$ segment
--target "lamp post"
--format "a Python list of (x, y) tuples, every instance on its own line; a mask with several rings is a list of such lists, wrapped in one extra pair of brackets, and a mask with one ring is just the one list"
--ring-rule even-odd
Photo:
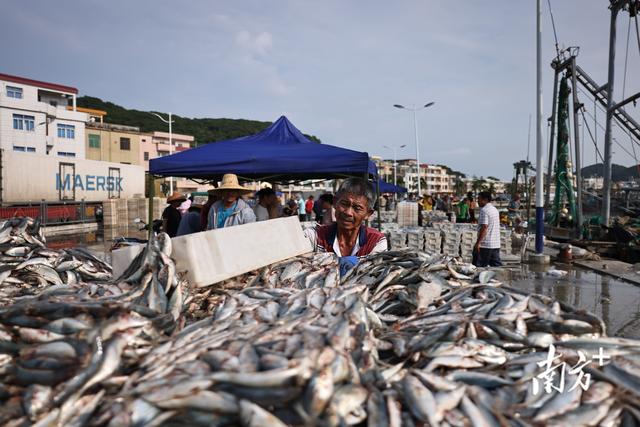
[(404, 109), (413, 112), (414, 124), (415, 139), (416, 145), (416, 152), (417, 174), (417, 180), (418, 198), (421, 194), (420, 169), (419, 146), (418, 130), (417, 123), (417, 119), (416, 112), (423, 109), (427, 108), (435, 104), (435, 102), (429, 102), (423, 106), (416, 108), (414, 103), (411, 108), (398, 104), (394, 104), (393, 106), (400, 109)]
[(393, 156), (394, 161), (393, 166), (393, 176), (394, 182), (393, 180), (394, 185), (397, 185), (397, 150), (406, 147), (406, 144), (402, 144), (404, 145), (390, 147), (385, 145), (382, 147), (389, 149), (393, 151)]
[[(168, 114), (168, 120), (156, 113), (150, 113), (152, 114), (160, 119), (160, 120), (169, 125), (169, 154), (171, 155), (173, 154), (172, 133), (172, 125), (173, 121), (172, 118), (172, 114), (170, 111)], [(169, 177), (170, 187), (170, 189), (169, 194), (173, 194), (173, 177)]]

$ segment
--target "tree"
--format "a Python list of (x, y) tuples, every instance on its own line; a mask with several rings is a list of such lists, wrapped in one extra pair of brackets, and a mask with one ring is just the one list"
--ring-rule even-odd
[(508, 194), (513, 194), (513, 183), (505, 183), (505, 193)]
[(472, 188), (474, 192), (485, 191), (487, 190), (486, 180), (482, 178), (478, 179), (474, 179), (472, 182)]
[(464, 195), (466, 192), (466, 185), (460, 176), (456, 176), (454, 183), (454, 190), (455, 194), (460, 195)]
[(495, 186), (493, 182), (492, 181), (489, 185), (488, 190), (490, 194), (495, 195)]

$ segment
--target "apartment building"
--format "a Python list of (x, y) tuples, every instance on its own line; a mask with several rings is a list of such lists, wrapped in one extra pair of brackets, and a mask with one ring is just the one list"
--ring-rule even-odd
[(173, 149), (171, 150), (169, 143), (169, 132), (154, 132), (141, 135), (140, 144), (140, 157), (139, 162), (148, 172), (149, 164), (149, 160), (158, 157), (168, 156), (172, 150), (174, 153), (190, 149), (194, 143), (194, 137), (190, 135), (172, 133), (171, 138)]
[(78, 88), (0, 73), (0, 147), (4, 150), (72, 158), (85, 158), (85, 124), (88, 120), (88, 114), (77, 110), (76, 103)]
[(126, 164), (140, 165), (140, 147), (141, 133), (138, 127), (96, 122), (90, 122), (86, 124), (86, 155), (87, 159)]

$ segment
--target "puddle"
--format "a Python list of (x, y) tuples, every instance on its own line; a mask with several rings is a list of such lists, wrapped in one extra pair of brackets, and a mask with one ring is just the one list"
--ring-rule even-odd
[(523, 264), (520, 269), (510, 270), (505, 271), (501, 279), (504, 283), (516, 288), (549, 296), (578, 308), (584, 309), (597, 315), (603, 319), (607, 327), (608, 335), (640, 339), (640, 287), (618, 280), (613, 277), (599, 274), (588, 270), (574, 268), (570, 265), (560, 264), (551, 264), (555, 269), (567, 271), (567, 275), (563, 277), (556, 277), (542, 269)]

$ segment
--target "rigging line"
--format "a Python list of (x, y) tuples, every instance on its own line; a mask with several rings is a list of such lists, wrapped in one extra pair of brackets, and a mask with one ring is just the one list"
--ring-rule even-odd
[[(622, 99), (625, 99), (627, 76), (630, 38), (632, 17), (630, 15), (628, 23), (628, 29), (627, 36), (625, 57), (624, 68), (622, 94)], [(633, 155), (636, 167), (640, 175), (640, 167), (637, 156), (635, 146), (633, 143), (633, 139), (630, 131), (627, 130), (627, 134), (630, 138)], [(625, 111), (626, 109), (624, 105), (621, 109)], [(636, 16), (636, 24), (637, 22), (637, 14)], [(639, 45), (640, 48), (640, 42)]]
[(560, 57), (560, 53), (559, 49), (558, 40), (555, 23), (555, 21), (552, 10), (551, 5), (551, 1), (547, 0), (552, 25), (555, 42), (555, 47), (557, 55), (557, 57)]
[[(594, 100), (594, 107), (595, 105), (594, 111), (599, 110), (606, 116), (606, 111), (605, 107), (601, 106), (602, 105), (596, 103), (596, 98), (594, 97), (589, 93), (582, 89), (583, 88), (578, 87), (578, 91), (589, 98)], [(632, 139), (633, 143), (640, 145), (640, 142), (636, 141), (628, 130), (624, 129), (620, 129)], [(602, 127), (599, 123), (598, 126), (602, 128)], [(595, 116), (591, 116), (594, 117), (594, 122), (595, 120)]]
[(637, 13), (634, 18), (635, 18), (635, 24), (637, 41), (638, 45), (639, 52), (640, 54), (640, 31), (638, 22), (638, 18)]
[[(631, 20), (632, 20), (631, 16), (629, 17), (628, 28), (626, 46), (625, 60), (624, 65), (623, 84), (622, 89), (622, 99), (625, 99), (625, 95), (627, 79), (627, 69), (629, 53), (630, 32), (631, 30)], [(622, 108), (624, 111), (624, 106)]]
[[(631, 157), (633, 157), (633, 154), (629, 151), (623, 146), (622, 147), (621, 143), (614, 137), (611, 139)], [(606, 129), (598, 122), (597, 123), (598, 127), (602, 129), (602, 130)], [(593, 118), (593, 117), (589, 112), (585, 110), (586, 114)]]
[(597, 161), (598, 155), (602, 161), (604, 161), (603, 157), (599, 150), (595, 139), (588, 123), (585, 116), (584, 111), (582, 108), (580, 111), (583, 117), (583, 122), (586, 127), (586, 128), (595, 147), (596, 153), (596, 163)]

